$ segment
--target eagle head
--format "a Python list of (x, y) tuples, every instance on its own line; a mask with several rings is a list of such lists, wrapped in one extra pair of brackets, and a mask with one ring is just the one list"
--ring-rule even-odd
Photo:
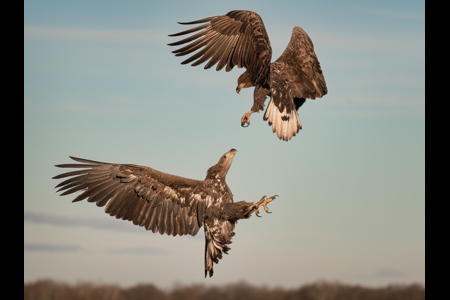
[(238, 151), (234, 148), (222, 155), (216, 165), (213, 166), (208, 169), (206, 179), (225, 179), (226, 175), (228, 171), (231, 166), (234, 156), (237, 152)]
[(243, 74), (242, 73), (238, 79), (238, 86), (236, 87), (236, 91), (239, 95), (240, 90), (243, 88), (248, 88), (254, 86), (255, 86), (252, 81), (251, 77), (248, 71), (245, 71)]

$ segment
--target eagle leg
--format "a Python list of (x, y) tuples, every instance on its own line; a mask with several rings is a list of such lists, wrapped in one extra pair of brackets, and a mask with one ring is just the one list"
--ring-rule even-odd
[(267, 213), (271, 213), (268, 208), (267, 205), (267, 204), (275, 199), (279, 195), (275, 195), (269, 198), (266, 198), (266, 196), (263, 196), (260, 201), (253, 205), (253, 208), (255, 209), (255, 213), (258, 217), (262, 217), (260, 216), (259, 215), (259, 207), (262, 206), (264, 207), (264, 209)]
[(254, 111), (249, 111), (248, 113), (244, 114), (244, 115), (241, 119), (241, 126), (244, 127), (248, 127), (250, 124), (250, 117), (253, 112), (254, 114)]

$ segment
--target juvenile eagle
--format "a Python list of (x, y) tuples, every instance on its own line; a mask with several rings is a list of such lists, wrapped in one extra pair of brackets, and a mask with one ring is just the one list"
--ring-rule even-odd
[(298, 26), (294, 27), (290, 41), (284, 52), (275, 62), (271, 63), (272, 51), (269, 39), (261, 17), (256, 12), (240, 10), (234, 10), (224, 15), (212, 17), (190, 22), (178, 22), (183, 25), (189, 25), (201, 23), (205, 24), (168, 36), (178, 36), (200, 31), (177, 42), (168, 45), (175, 46), (188, 43), (187, 45), (172, 52), (179, 56), (190, 54), (197, 50), (200, 50), (181, 63), (186, 64), (193, 62), (191, 66), (196, 66), (208, 60), (204, 68), (209, 69), (217, 63), (216, 71), (225, 67), (227, 72), (232, 70), (236, 65), (239, 69), (243, 67), (247, 69), (238, 79), (237, 94), (243, 88), (254, 87), (254, 102), (251, 110), (241, 118), (241, 125), (246, 128), (250, 123), (250, 114), (264, 110), (266, 96), (270, 96), (270, 101), (263, 117), (277, 134), (278, 138), (287, 141), (297, 134), (302, 127), (297, 112), (300, 106), (304, 103), (306, 98), (311, 99), (320, 98), (328, 92), (320, 64), (315, 53), (312, 41), (303, 29)]
[(259, 207), (263, 206), (268, 213), (267, 203), (275, 199), (277, 195), (269, 198), (264, 197), (255, 204), (242, 201), (233, 203), (233, 195), (225, 180), (227, 174), (237, 150), (232, 149), (220, 157), (218, 163), (208, 169), (205, 180), (194, 180), (172, 175), (155, 170), (149, 167), (129, 164), (121, 164), (107, 163), (72, 157), (72, 159), (83, 164), (61, 164), (55, 166), (62, 168), (81, 168), (82, 170), (71, 171), (56, 176), (52, 179), (70, 178), (58, 184), (56, 188), (60, 187), (58, 191), (64, 191), (61, 196), (84, 190), (72, 202), (80, 201), (87, 198), (87, 202), (95, 202), (97, 206), (105, 206), (106, 213), (119, 219), (131, 221), (137, 225), (161, 234), (176, 235), (196, 235), (202, 225), (204, 225), (205, 241), (205, 278), (209, 271), (210, 278), (213, 274), (213, 262), (217, 264), (222, 257), (222, 253), (228, 254), (232, 238), (235, 234), (233, 231), (238, 220), (249, 218), (254, 211), (259, 216)]

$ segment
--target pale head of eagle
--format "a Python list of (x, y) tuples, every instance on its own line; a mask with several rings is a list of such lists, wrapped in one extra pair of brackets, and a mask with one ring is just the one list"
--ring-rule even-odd
[(235, 153), (236, 154), (237, 150), (236, 149), (232, 149), (226, 153), (222, 155), (217, 164), (209, 168), (207, 172), (206, 179), (225, 179), (226, 175), (228, 171), (231, 166)]

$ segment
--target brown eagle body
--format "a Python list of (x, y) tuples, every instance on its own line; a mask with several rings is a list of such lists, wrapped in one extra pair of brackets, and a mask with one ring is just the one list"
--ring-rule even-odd
[(213, 262), (217, 264), (222, 257), (222, 253), (228, 253), (235, 225), (239, 219), (249, 218), (254, 211), (258, 214), (258, 209), (261, 205), (268, 212), (267, 204), (276, 197), (263, 198), (255, 204), (242, 201), (233, 203), (233, 195), (225, 180), (236, 150), (232, 149), (220, 157), (217, 164), (209, 168), (205, 180), (194, 180), (172, 175), (158, 171), (148, 167), (129, 164), (121, 164), (107, 163), (72, 157), (70, 158), (83, 164), (63, 164), (55, 166), (62, 168), (82, 168), (82, 170), (72, 171), (55, 176), (53, 179), (71, 177), (55, 186), (60, 187), (59, 191), (65, 190), (60, 196), (80, 191), (84, 191), (76, 197), (73, 202), (85, 199), (89, 202), (95, 202), (97, 206), (105, 206), (106, 213), (119, 219), (131, 221), (135, 224), (151, 231), (169, 235), (196, 235), (202, 225), (204, 225), (205, 239), (205, 274), (213, 275)]
[(236, 65), (239, 69), (243, 67), (247, 69), (238, 79), (237, 93), (243, 88), (254, 87), (254, 103), (250, 111), (241, 118), (241, 125), (245, 127), (250, 124), (250, 114), (264, 110), (266, 96), (270, 96), (270, 100), (263, 119), (268, 121), (278, 138), (287, 141), (297, 134), (302, 127), (297, 112), (300, 106), (304, 103), (306, 98), (311, 99), (319, 98), (328, 93), (324, 77), (311, 40), (304, 30), (299, 26), (294, 27), (291, 39), (284, 52), (275, 62), (271, 63), (272, 51), (269, 39), (261, 17), (253, 11), (235, 10), (224, 15), (206, 18), (201, 20), (190, 22), (179, 22), (179, 24), (187, 25), (207, 23), (196, 27), (170, 36), (178, 36), (200, 31), (182, 40), (169, 44), (173, 46), (189, 44), (172, 52), (179, 56), (187, 55), (200, 50), (181, 63), (186, 64), (193, 62), (191, 66), (196, 66), (209, 60), (204, 68), (208, 69), (217, 64), (216, 70), (218, 71), (225, 67), (226, 72), (232, 70)]

